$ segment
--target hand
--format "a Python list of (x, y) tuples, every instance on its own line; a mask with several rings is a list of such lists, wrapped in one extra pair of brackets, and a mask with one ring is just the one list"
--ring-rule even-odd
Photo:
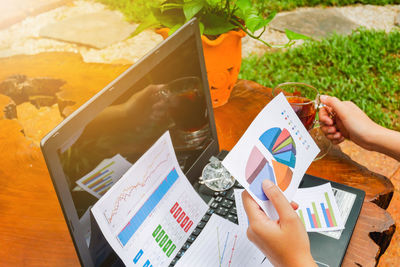
[(351, 140), (357, 144), (369, 150), (373, 150), (372, 134), (378, 130), (380, 126), (374, 122), (358, 107), (352, 101), (341, 101), (335, 97), (327, 96), (324, 95), (320, 97), (322, 103), (326, 105), (325, 107), (321, 108), (319, 115), (319, 119), (322, 124), (321, 128), (327, 138), (331, 140), (333, 144), (339, 144), (346, 138)]
[(136, 119), (136, 125), (148, 124), (150, 121), (157, 122), (166, 117), (167, 112), (166, 112), (168, 104), (167, 99), (163, 94), (163, 88), (166, 86), (162, 84), (151, 84), (146, 87), (138, 92), (134, 94), (123, 104), (125, 114), (131, 119), (133, 126)]
[(279, 189), (269, 180), (263, 181), (263, 189), (268, 198), (272, 201), (280, 217), (278, 221), (274, 221), (270, 219), (247, 192), (246, 190), (242, 194), (243, 203), (249, 220), (249, 227), (247, 231), (247, 236), (268, 258), (274, 266), (316, 266), (316, 265), (311, 255), (309, 241), (305, 228), (300, 219), (293, 209), (291, 205)]

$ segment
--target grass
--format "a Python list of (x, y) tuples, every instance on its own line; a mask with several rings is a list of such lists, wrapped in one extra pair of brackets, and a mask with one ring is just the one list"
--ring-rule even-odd
[(118, 10), (122, 12), (125, 16), (128, 21), (138, 23), (143, 21), (150, 13), (150, 7), (155, 4), (163, 2), (163, 0), (95, 0), (108, 6), (109, 8)]
[(260, 10), (278, 11), (291, 10), (300, 7), (328, 6), (344, 6), (358, 4), (385, 5), (390, 4), (400, 4), (400, 0), (277, 0), (273, 1), (253, 0), (258, 5)]
[(290, 81), (310, 83), (315, 86), (324, 94), (333, 95), (343, 100), (350, 100), (354, 102), (361, 108), (375, 121), (383, 126), (398, 130), (400, 130), (399, 118), (400, 102), (400, 31), (393, 31), (388, 34), (382, 31), (375, 31), (359, 30), (347, 37), (336, 35), (322, 41), (311, 41), (300, 47), (291, 49), (287, 51), (264, 55), (260, 57), (253, 56), (243, 60), (239, 78), (253, 80), (268, 87), (272, 87), (280, 83)]

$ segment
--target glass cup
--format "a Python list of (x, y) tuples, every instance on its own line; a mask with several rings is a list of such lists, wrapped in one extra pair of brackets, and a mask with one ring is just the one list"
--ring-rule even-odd
[(301, 121), (310, 134), (320, 150), (314, 161), (322, 158), (328, 153), (332, 145), (330, 141), (325, 136), (321, 129), (317, 118), (320, 105), (320, 95), (318, 90), (314, 87), (305, 83), (293, 82), (288, 82), (277, 85), (273, 90), (271, 95), (275, 96), (282, 92)]
[(168, 105), (168, 112), (170, 115), (174, 125), (171, 130), (171, 136), (174, 142), (176, 150), (184, 150), (201, 149), (209, 134), (209, 123), (205, 98), (202, 84), (200, 78), (193, 76), (187, 76), (171, 81), (162, 89), (162, 93), (167, 97)]

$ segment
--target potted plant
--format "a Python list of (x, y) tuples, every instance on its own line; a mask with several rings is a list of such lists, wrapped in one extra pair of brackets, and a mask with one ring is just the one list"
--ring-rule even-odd
[[(241, 40), (246, 34), (253, 38), (258, 40), (268, 46), (273, 46), (260, 38), (269, 22), (274, 18), (276, 12), (273, 12), (266, 18), (259, 14), (257, 8), (253, 5), (252, 0), (168, 0), (151, 8), (152, 14), (138, 26), (133, 35), (135, 35), (147, 28), (151, 27), (160, 28), (157, 32), (161, 34), (164, 38), (175, 31), (185, 23), (194, 17), (198, 17), (201, 32), (204, 55), (213, 106), (216, 107), (223, 105), (227, 102), (233, 87), (237, 80), (241, 63)], [(286, 34), (289, 39), (288, 43), (279, 47), (286, 47), (292, 45), (295, 39), (305, 39), (305, 36), (286, 30)], [(263, 29), (261, 33), (256, 36), (254, 32)]]

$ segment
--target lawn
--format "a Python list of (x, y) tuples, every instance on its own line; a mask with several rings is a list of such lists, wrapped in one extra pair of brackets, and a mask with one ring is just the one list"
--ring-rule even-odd
[(288, 81), (303, 82), (311, 84), (318, 88), (324, 94), (333, 95), (343, 100), (351, 100), (364, 110), (373, 120), (382, 125), (390, 128), (400, 130), (399, 116), (400, 104), (400, 31), (393, 31), (388, 34), (382, 31), (375, 31), (359, 30), (347, 37), (337, 35), (319, 42), (311, 41), (298, 48), (293, 48), (284, 52), (268, 53), (260, 57), (253, 56), (243, 60), (239, 78), (252, 80), (269, 87)]
[(300, 7), (328, 6), (344, 6), (358, 4), (382, 5), (395, 4), (400, 4), (400, 0), (276, 0), (272, 1), (254, 0), (254, 2), (258, 5), (261, 10), (278, 11), (291, 10)]

